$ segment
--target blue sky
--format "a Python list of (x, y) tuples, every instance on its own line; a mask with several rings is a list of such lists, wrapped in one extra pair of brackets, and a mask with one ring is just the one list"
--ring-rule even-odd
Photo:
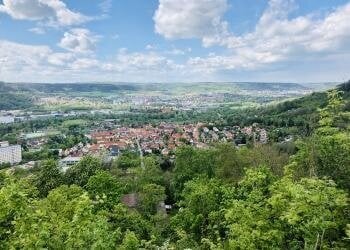
[(288, 82), (317, 82), (342, 81), (350, 79), (350, 1), (344, 0), (153, 0), (0, 0), (0, 80), (19, 82), (69, 82), (104, 81), (167, 82), (182, 81), (186, 82), (201, 81), (265, 81)]

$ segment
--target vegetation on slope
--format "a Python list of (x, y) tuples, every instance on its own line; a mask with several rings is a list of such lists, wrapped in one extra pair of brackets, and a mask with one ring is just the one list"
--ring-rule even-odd
[(0, 91), (0, 110), (10, 110), (23, 109), (31, 107), (33, 104), (31, 98), (26, 95), (22, 94), (8, 93), (1, 93)]
[(10, 83), (12, 84), (0, 82), (0, 90), (2, 89), (8, 91), (34, 92), (50, 93), (60, 93), (64, 92), (68, 93), (73, 92), (111, 92), (125, 90), (130, 90), (128, 91), (136, 90), (136, 87), (130, 84), (114, 84), (92, 83), (59, 83), (55, 84), (45, 83)]

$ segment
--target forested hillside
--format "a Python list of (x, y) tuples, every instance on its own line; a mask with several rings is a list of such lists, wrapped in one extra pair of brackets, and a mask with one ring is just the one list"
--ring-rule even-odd
[(302, 85), (295, 83), (282, 83), (278, 84), (274, 83), (268, 83), (260, 82), (256, 83), (252, 82), (247, 82), (249, 83), (237, 83), (240, 89), (249, 90), (259, 90), (263, 91), (270, 90), (282, 90), (280, 91), (287, 90), (305, 89), (309, 89), (308, 88)]
[(21, 94), (9, 93), (1, 93), (0, 91), (0, 110), (8, 110), (23, 109), (28, 108), (32, 106), (32, 101), (30, 97), (26, 95)]
[[(320, 117), (319, 109), (324, 108), (327, 104), (327, 92), (314, 92), (312, 94), (299, 98), (274, 104), (269, 104), (265, 106), (250, 108), (233, 108), (227, 105), (218, 108), (212, 109), (202, 113), (190, 112), (185, 116), (193, 120), (211, 122), (218, 126), (238, 125), (239, 126), (248, 126), (254, 123), (258, 123), (265, 127), (269, 128), (271, 141), (281, 141), (288, 135), (294, 135), (297, 137), (301, 137), (310, 136), (318, 125)], [(342, 92), (342, 96), (344, 104), (343, 110), (346, 112), (350, 112), (350, 81), (349, 81), (338, 86), (336, 89)]]
[(241, 122), (259, 122), (272, 126), (299, 129), (309, 124), (310, 128), (295, 143), (295, 151), (282, 150), (281, 143), (237, 148), (231, 144), (216, 144), (203, 150), (186, 145), (177, 149), (174, 158), (164, 158), (151, 154), (142, 158), (134, 152), (125, 152), (109, 165), (100, 159), (88, 156), (65, 172), (61, 171), (56, 160), (48, 159), (30, 171), (21, 170), (3, 171), (0, 176), (0, 244), (3, 249), (236, 249), (350, 249), (350, 220), (349, 203), (350, 181), (350, 123), (348, 83), (337, 90), (320, 93), (260, 110), (250, 119)]
[(136, 87), (130, 84), (125, 83), (115, 84), (91, 83), (6, 83), (0, 82), (0, 90), (7, 91), (35, 92), (50, 93), (60, 93), (64, 92), (68, 93), (75, 92), (92, 92), (96, 91), (105, 92), (110, 92), (124, 90), (136, 90)]

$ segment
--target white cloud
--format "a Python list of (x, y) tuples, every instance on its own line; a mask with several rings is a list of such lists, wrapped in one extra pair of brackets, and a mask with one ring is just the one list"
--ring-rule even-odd
[[(95, 58), (93, 54), (78, 54), (71, 52), (58, 53), (47, 46), (26, 45), (0, 40), (0, 73), (2, 81), (61, 82), (90, 81), (138, 81), (142, 82), (153, 81), (163, 81), (167, 82), (182, 81), (214, 81), (241, 80), (262, 81), (266, 80), (275, 81), (281, 80), (302, 81), (327, 81), (346, 80), (349, 76), (348, 69), (350, 65), (350, 53), (329, 56), (319, 59), (317, 63), (311, 63), (311, 67), (306, 65), (312, 62), (312, 58), (304, 58), (305, 63), (297, 63), (281, 69), (274, 67), (257, 70), (254, 61), (255, 54), (251, 56), (249, 60), (244, 61), (244, 65), (239, 57), (223, 56), (212, 54), (207, 58), (191, 58), (186, 64), (180, 64), (154, 51), (148, 52), (130, 52), (126, 49), (121, 49), (115, 56), (105, 60)], [(262, 54), (255, 60), (270, 60), (268, 56)], [(225, 77), (221, 74), (223, 70), (230, 75)]]
[[(99, 37), (93, 34), (88, 29), (71, 29), (65, 33), (59, 44), (66, 52), (58, 52), (47, 46), (38, 46), (19, 44), (0, 40), (0, 80), (11, 81), (92, 81), (96, 80), (131, 81), (204, 81), (227, 80), (258, 80), (325, 81), (344, 80), (349, 77), (350, 57), (350, 3), (336, 8), (322, 16), (310, 14), (291, 18), (290, 13), (296, 7), (290, 2), (279, 0), (271, 0), (267, 8), (252, 31), (241, 35), (235, 35), (226, 31), (229, 29), (215, 30), (200, 31), (193, 33), (207, 46), (218, 45), (224, 47), (225, 51), (219, 50), (202, 57), (190, 57), (183, 64), (175, 60), (183, 59), (172, 55), (187, 55), (192, 49), (170, 47), (167, 51), (148, 46), (143, 52), (130, 52), (126, 49), (121, 49), (113, 55), (108, 55), (106, 60), (96, 56), (94, 50)], [(170, 36), (175, 35), (181, 38), (187, 34), (187, 29), (184, 33), (168, 30)], [(195, 2), (190, 2), (190, 6), (196, 6)], [(198, 26), (190, 25), (195, 31)], [(221, 13), (219, 22), (223, 23)]]
[(227, 1), (221, 0), (214, 1), (208, 0), (160, 0), (158, 8), (154, 15), (155, 31), (167, 38), (175, 39), (190, 38), (200, 38), (204, 47), (216, 45), (228, 48), (224, 55), (210, 55), (206, 57), (189, 58), (187, 65), (195, 71), (212, 72), (223, 70), (254, 70), (278, 63), (286, 63), (290, 61), (301, 61), (305, 58), (314, 58), (315, 62), (327, 56), (350, 50), (350, 3), (339, 7), (321, 18), (312, 14), (290, 18), (289, 14), (297, 8), (293, 0), (270, 0), (266, 9), (252, 32), (237, 36), (229, 32), (228, 25), (223, 16), (228, 7)]
[(133, 71), (138, 70), (148, 70), (165, 71), (176, 67), (175, 63), (171, 60), (154, 52), (143, 53), (137, 52), (129, 53), (124, 48), (118, 52), (115, 64), (122, 68), (124, 70), (129, 70)]
[(44, 74), (51, 71), (51, 67), (47, 60), (52, 51), (48, 46), (36, 46), (21, 44), (5, 41), (0, 41), (0, 59), (3, 63), (0, 64), (0, 72), (1, 78), (5, 80), (8, 79), (15, 81), (28, 81), (33, 80), (34, 74), (38, 78), (43, 77)]
[(171, 50), (165, 51), (165, 54), (173, 55), (175, 56), (184, 55), (188, 52), (190, 52), (190, 50), (188, 49), (184, 50), (176, 48), (172, 48)]
[[(49, 79), (53, 80), (58, 77), (64, 71), (68, 70), (73, 71), (77, 71), (86, 69), (97, 66), (97, 60), (91, 57), (80, 56), (70, 52), (64, 53), (58, 53), (53, 51), (50, 47), (46, 46), (28, 45), (5, 41), (0, 41), (0, 59), (3, 63), (0, 64), (0, 73), (3, 79), (6, 79), (22, 81), (40, 81)], [(71, 78), (71, 75), (67, 76)], [(83, 74), (82, 71), (79, 72)]]
[(103, 0), (103, 1), (99, 3), (99, 7), (103, 13), (107, 13), (111, 10), (112, 6), (112, 0)]
[(45, 30), (41, 27), (36, 27), (29, 29), (29, 31), (35, 33), (35, 34), (39, 34), (40, 35), (45, 34)]
[(47, 46), (28, 45), (5, 41), (0, 41), (0, 70), (1, 80), (8, 81), (56, 82), (61, 81), (65, 82), (74, 81), (99, 81), (108, 80), (141, 81), (168, 79), (181, 75), (182, 66), (177, 64), (165, 57), (154, 52), (143, 53), (141, 52), (128, 52), (127, 49), (120, 49), (115, 56), (108, 60), (99, 60), (92, 54), (84, 54), (72, 52), (56, 52)]
[(28, 0), (24, 1), (20, 0), (3, 0), (3, 5), (0, 5), (0, 11), (6, 13), (15, 19), (30, 20), (40, 20), (45, 18), (49, 18), (51, 16), (55, 14), (53, 9), (49, 6), (47, 4), (43, 4), (41, 1), (35, 0)]
[(59, 44), (59, 46), (69, 51), (77, 53), (92, 53), (95, 49), (96, 44), (99, 38), (99, 37), (91, 33), (89, 30), (80, 28), (75, 28), (77, 29), (71, 29), (71, 30), (64, 33), (64, 35)]
[(155, 50), (157, 47), (156, 46), (151, 44), (147, 44), (145, 47), (146, 50)]
[(0, 58), (6, 62), (6, 64), (1, 66), (9, 68), (20, 66), (19, 67), (31, 66), (35, 67), (45, 62), (47, 55), (51, 53), (51, 49), (47, 46), (34, 46), (14, 43), (6, 41), (0, 41)]
[(292, 61), (303, 61), (311, 59), (316, 63), (320, 60), (334, 54), (350, 52), (350, 3), (340, 7), (320, 19), (312, 15), (300, 16), (290, 19), (288, 14), (295, 9), (293, 1), (277, 0), (271, 0), (268, 7), (262, 15), (253, 32), (238, 36), (226, 32), (212, 36), (203, 37), (203, 43), (207, 46), (218, 45), (226, 47), (230, 50), (225, 55), (221, 56), (216, 55), (200, 58), (191, 58), (188, 62), (188, 64), (202, 71), (245, 69), (253, 70), (273, 64), (280, 63), (286, 63)]
[(77, 25), (86, 22), (92, 19), (78, 12), (75, 12), (68, 9), (65, 3), (59, 0), (3, 0), (3, 4), (0, 5), (0, 12), (6, 13), (15, 19), (23, 20), (42, 21), (45, 25), (64, 26)]
[(159, 5), (153, 17), (155, 24), (155, 31), (166, 38), (174, 39), (181, 38), (202, 38), (208, 36), (214, 35), (219, 32), (221, 33), (224, 28), (225, 30), (226, 23), (221, 20), (222, 16), (228, 8), (227, 0), (159, 0)]
[(177, 48), (174, 46), (171, 47), (171, 49), (161, 50), (157, 45), (151, 44), (147, 44), (145, 47), (146, 50), (152, 51), (156, 51), (160, 53), (160, 54), (167, 55), (171, 55), (175, 56), (184, 55), (188, 53), (189, 52), (191, 52), (191, 48), (181, 49)]
[(47, 58), (47, 61), (51, 64), (55, 66), (67, 66), (67, 65), (75, 60), (75, 56), (71, 53), (50, 53)]
[(100, 64), (101, 63), (97, 60), (93, 58), (78, 58), (71, 64), (71, 68), (75, 70), (92, 69), (98, 69)]

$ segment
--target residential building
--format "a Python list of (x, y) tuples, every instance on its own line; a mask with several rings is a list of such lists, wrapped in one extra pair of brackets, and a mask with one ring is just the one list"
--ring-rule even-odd
[(6, 163), (10, 163), (11, 165), (19, 163), (22, 161), (22, 150), (20, 145), (9, 145), (9, 143), (7, 142), (0, 142), (0, 164)]
[(64, 173), (68, 168), (69, 168), (74, 165), (80, 162), (81, 158), (82, 157), (75, 157), (69, 156), (65, 158), (64, 158), (59, 161), (59, 165), (62, 169)]
[(9, 146), (9, 142), (7, 141), (0, 141), (0, 147), (8, 147)]
[(13, 116), (0, 116), (0, 124), (5, 124), (14, 123), (15, 119)]

